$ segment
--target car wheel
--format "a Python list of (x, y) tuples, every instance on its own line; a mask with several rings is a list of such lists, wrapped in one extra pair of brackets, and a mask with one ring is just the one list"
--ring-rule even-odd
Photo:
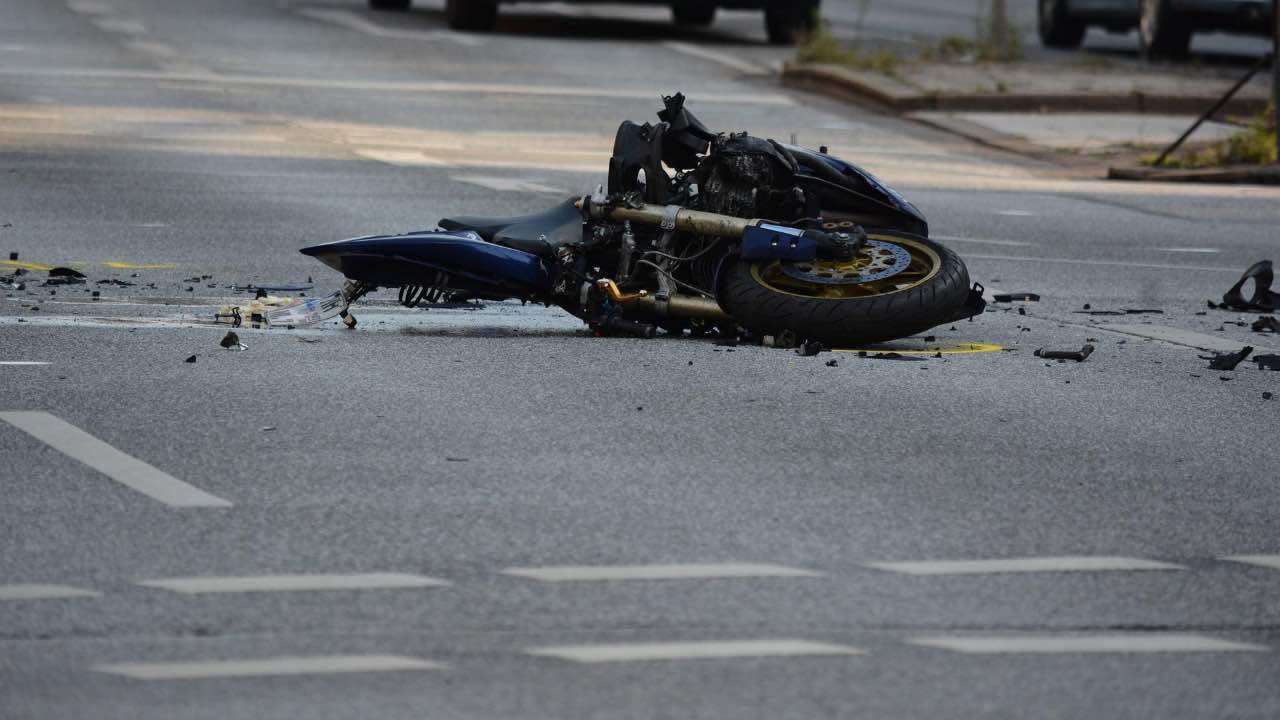
[(492, 29), (496, 23), (498, 12), (498, 0), (446, 0), (445, 11), (447, 21), (450, 28), (456, 30), (479, 31), (487, 31)]
[(369, 8), (376, 10), (407, 10), (411, 4), (411, 0), (368, 0)]
[(1178, 59), (1188, 57), (1193, 29), (1171, 9), (1169, 0), (1142, 0), (1138, 34), (1141, 54), (1147, 59), (1158, 59), (1163, 58)]
[(799, 36), (814, 31), (817, 25), (818, 4), (814, 2), (781, 2), (771, 2), (765, 9), (765, 21), (768, 38), (771, 43), (781, 45), (794, 44)]
[(682, 25), (706, 26), (713, 23), (717, 8), (713, 3), (697, 0), (685, 0), (672, 5), (673, 18), (676, 23)]
[(1087, 29), (1086, 24), (1071, 16), (1065, 0), (1040, 0), (1038, 4), (1038, 26), (1040, 39), (1044, 46), (1053, 48), (1074, 49), (1081, 45)]

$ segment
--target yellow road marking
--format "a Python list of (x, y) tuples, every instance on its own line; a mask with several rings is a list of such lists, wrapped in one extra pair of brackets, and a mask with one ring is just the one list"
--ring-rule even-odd
[(53, 268), (53, 266), (43, 264), (18, 261), (4, 260), (0, 260), (0, 266), (20, 268), (31, 271), (47, 271)]
[(852, 353), (865, 352), (870, 354), (891, 352), (903, 355), (916, 355), (929, 356), (941, 353), (943, 355), (984, 353), (999, 352), (1004, 349), (1002, 345), (986, 343), (958, 342), (942, 344), (929, 348), (921, 348), (907, 345), (901, 342), (881, 344), (873, 348), (853, 349), (833, 349), (833, 352), (841, 352)]
[(179, 266), (175, 264), (169, 264), (161, 263), (157, 264), (141, 263), (134, 263), (118, 261), (108, 261), (103, 263), (105, 266), (117, 269), (175, 269)]

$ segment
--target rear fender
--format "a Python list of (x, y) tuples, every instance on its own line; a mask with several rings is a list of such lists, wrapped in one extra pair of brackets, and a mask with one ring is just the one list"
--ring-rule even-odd
[(450, 275), (450, 289), (503, 293), (518, 297), (547, 291), (551, 284), (549, 274), (539, 258), (531, 254), (486, 242), (472, 231), (424, 231), (406, 234), (359, 237), (303, 248), (302, 253), (316, 258), (350, 279), (378, 286), (395, 287), (430, 284), (439, 271)]

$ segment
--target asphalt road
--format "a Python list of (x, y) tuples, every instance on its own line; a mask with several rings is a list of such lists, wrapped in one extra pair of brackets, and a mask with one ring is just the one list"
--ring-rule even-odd
[[(1280, 349), (1280, 340), (1234, 324), (1252, 318), (1206, 309), (1252, 261), (1275, 256), (1278, 191), (1258, 188), (1162, 187), (1073, 179), (1054, 166), (987, 152), (922, 127), (781, 89), (767, 68), (781, 53), (737, 32), (738, 14), (717, 31), (673, 33), (654, 14), (599, 18), (570, 7), (512, 13), (491, 37), (444, 33), (439, 2), (402, 15), (369, 14), (356, 2), (9, 0), (0, 10), (0, 266), (32, 265), (25, 290), (0, 290), (0, 718), (764, 718), (857, 717), (1266, 718), (1280, 715), (1280, 490), (1274, 441), (1280, 376), (1254, 368), (1211, 372), (1197, 347)], [(986, 287), (1042, 295), (897, 346), (998, 349), (905, 363), (675, 340), (595, 339), (563, 313), (513, 304), (408, 312), (382, 292), (360, 307), (360, 329), (243, 330), (244, 352), (223, 351), (209, 317), (241, 284), (311, 283), (310, 295), (333, 291), (341, 279), (295, 250), (321, 240), (430, 226), (442, 214), (532, 211), (599, 183), (617, 122), (650, 119), (660, 93), (681, 89), (710, 126), (828, 145), (904, 190)], [(89, 276), (87, 286), (40, 287), (44, 265), (75, 265)], [(1086, 363), (1044, 363), (1034, 348), (1076, 348), (1088, 341), (1099, 347)], [(1078, 314), (1082, 307), (1163, 311), (1122, 317)]]

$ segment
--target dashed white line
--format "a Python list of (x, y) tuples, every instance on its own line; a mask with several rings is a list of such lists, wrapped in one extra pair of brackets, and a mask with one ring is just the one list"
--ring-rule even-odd
[(1216, 254), (1221, 252), (1219, 248), (1203, 247), (1159, 247), (1150, 249), (1161, 252), (1195, 254)]
[(698, 579), (772, 577), (820, 577), (821, 573), (808, 570), (769, 564), (727, 563), (704, 563), (700, 564), (674, 564), (595, 566), (555, 566), (531, 568), (514, 567), (501, 570), (502, 574), (533, 579), (545, 582), (579, 582), (602, 581)]
[(188, 577), (141, 580), (138, 585), (185, 594), (273, 592), (340, 590), (395, 589), (446, 587), (452, 584), (446, 581), (418, 575), (391, 573), (368, 573), (364, 574), (298, 574), (227, 577)]
[(1019, 217), (1032, 217), (1036, 216), (1036, 213), (1030, 211), (1020, 210), (1003, 210), (995, 212), (997, 215)]
[(45, 366), (50, 364), (49, 362), (37, 361), (0, 361), (0, 366)]
[(1058, 557), (1034, 557), (974, 560), (942, 561), (886, 562), (867, 563), (868, 567), (901, 574), (925, 576), (1016, 573), (1085, 572), (1108, 571), (1167, 570), (1184, 570), (1185, 566), (1137, 558), (1106, 556), (1062, 556)]
[(989, 245), (1019, 247), (1028, 247), (1037, 246), (1038, 243), (1026, 241), (1022, 241), (963, 237), (957, 236), (935, 235), (931, 235), (931, 239), (942, 242), (949, 242), (972, 243)]
[(146, 54), (154, 55), (158, 57), (171, 58), (177, 56), (177, 51), (169, 45), (163, 43), (139, 40), (134, 40), (123, 43), (124, 47)]
[(1180, 265), (1169, 264), (1063, 258), (970, 254), (966, 253), (965, 258), (1021, 262), (1057, 264), (1069, 264), (1121, 268), (1132, 268), (1166, 270), (1180, 270), (1198, 272), (1218, 272), (1240, 274), (1239, 268), (1230, 268), (1218, 266)]
[(407, 167), (447, 167), (449, 164), (439, 159), (427, 155), (421, 151), (413, 150), (388, 150), (365, 148), (353, 148), (352, 152), (359, 156), (393, 165)]
[(0, 585), (0, 601), (18, 601), (92, 597), (100, 596), (99, 592), (61, 585), (33, 584)]
[(416, 658), (390, 655), (334, 655), (336, 656), (282, 657), (251, 660), (226, 660), (118, 663), (95, 664), (90, 668), (96, 672), (118, 675), (138, 680), (167, 680), (329, 674), (445, 669), (446, 665)]
[(147, 28), (139, 21), (119, 18), (103, 17), (92, 21), (98, 28), (104, 31), (109, 32), (131, 35), (141, 35), (147, 33)]
[(455, 181), (479, 186), (484, 188), (502, 192), (531, 192), (567, 194), (563, 189), (543, 184), (534, 179), (501, 177), (493, 176), (455, 176), (450, 179)]
[(756, 64), (729, 54), (712, 50), (688, 43), (676, 41), (666, 41), (661, 44), (667, 48), (688, 56), (694, 57), (718, 64), (729, 69), (748, 75), (766, 75), (770, 73), (768, 69)]
[(333, 8), (304, 8), (297, 11), (301, 15), (363, 33), (374, 37), (426, 41), (447, 41), (466, 46), (477, 46), (481, 43), (477, 38), (464, 34), (448, 31), (423, 31), (388, 28), (373, 22), (351, 11)]
[(1250, 652), (1265, 652), (1271, 648), (1260, 645), (1230, 641), (1202, 635), (1171, 633), (1120, 633), (1083, 635), (1071, 634), (1010, 635), (1006, 636), (931, 636), (910, 638), (906, 642), (916, 645), (946, 649), (967, 654), (1063, 654), (1086, 653), (1123, 653)]
[(864, 651), (848, 646), (821, 643), (792, 639), (769, 639), (765, 640), (655, 643), (628, 643), (540, 647), (526, 649), (527, 654), (542, 657), (550, 657), (581, 663), (598, 663), (667, 660), (718, 659), (753, 657), (777, 657), (849, 655), (862, 655)]
[(231, 507), (232, 503), (207, 493), (121, 451), (61, 419), (46, 412), (33, 411), (0, 412), (0, 419), (29, 434), (68, 456), (94, 469), (119, 483), (169, 506), (219, 508)]
[(1221, 558), (1224, 560), (1280, 570), (1280, 555), (1237, 555), (1233, 556), (1228, 556)]

